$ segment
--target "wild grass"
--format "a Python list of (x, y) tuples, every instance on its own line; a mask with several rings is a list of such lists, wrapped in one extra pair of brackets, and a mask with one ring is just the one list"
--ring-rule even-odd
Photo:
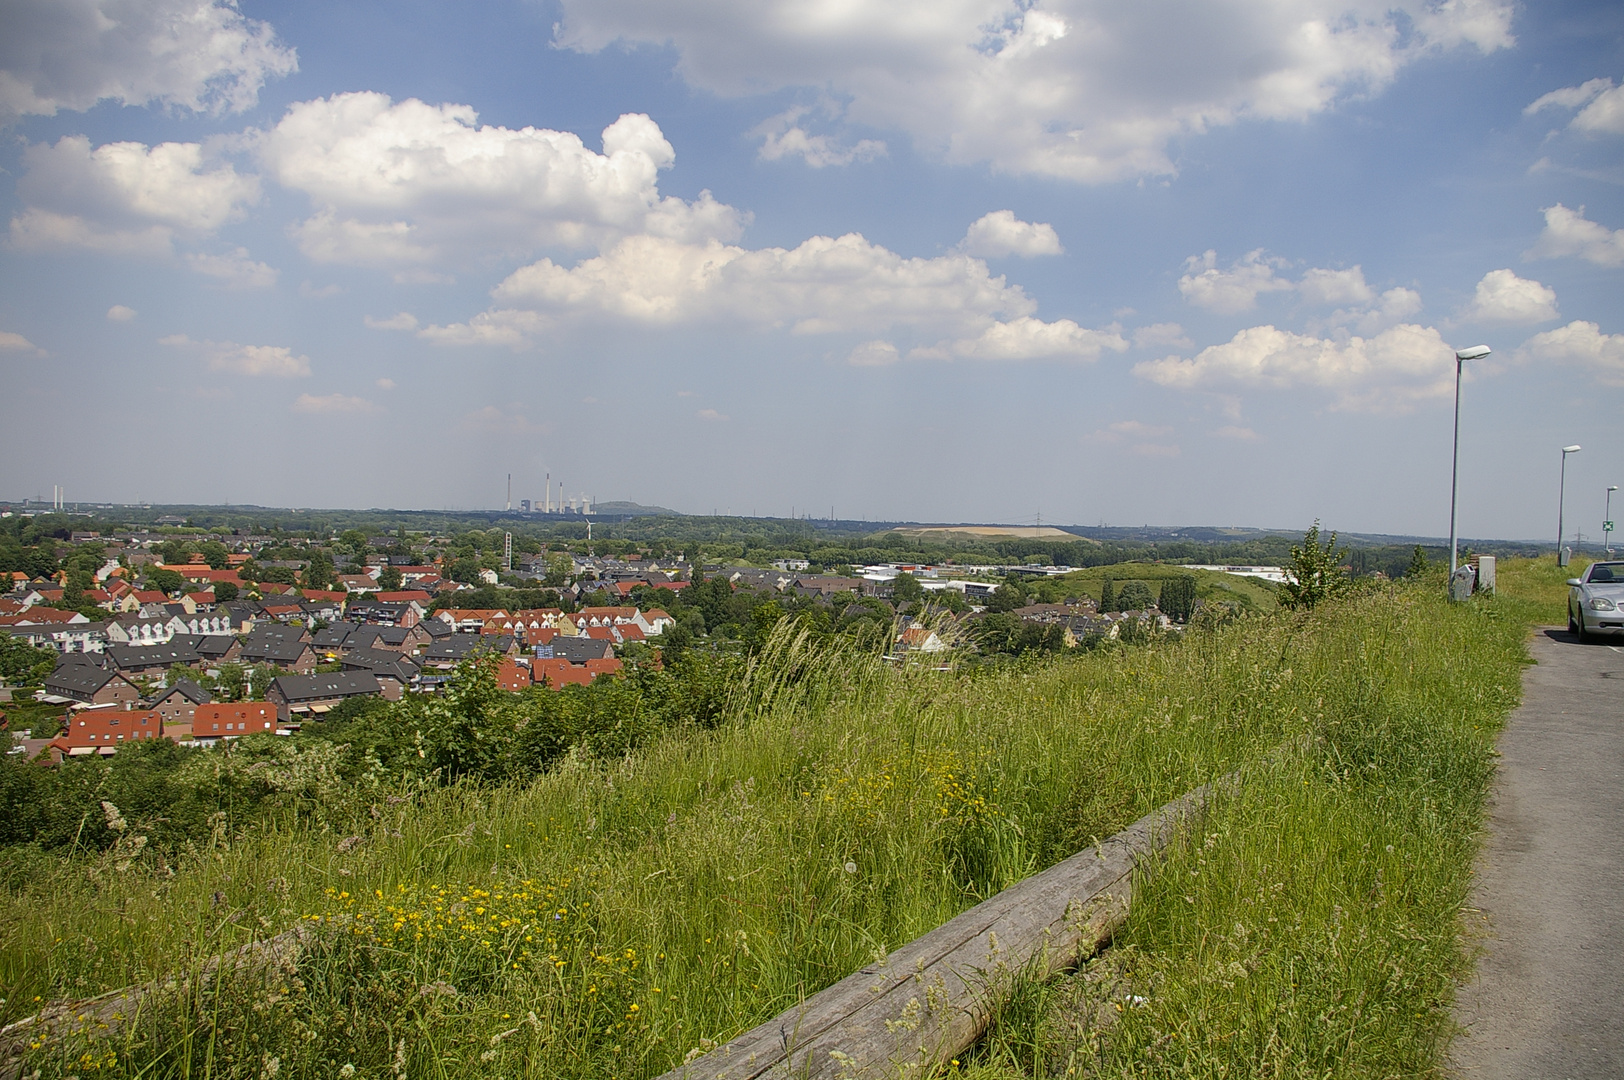
[(1429, 611), (1423, 619), (1395, 610), (1387, 632), (1361, 634), (1339, 679), (1344, 692), (1324, 695), (1308, 738), (1242, 768), (1240, 784), (1219, 793), (1203, 826), (1143, 869), (1142, 890), (1111, 951), (1123, 977), (1103, 1009), (1077, 976), (1026, 990), (1029, 1004), (1019, 1016), (999, 1026), (955, 1074), (982, 1080), (1057, 1075), (1108, 1077), (1399, 1077), (1439, 1075), (1440, 1054), (1452, 1031), (1448, 1012), (1457, 980), (1469, 962), (1459, 931), (1493, 769), (1494, 740), (1519, 693), (1518, 676), (1528, 621), (1549, 621), (1554, 560), (1501, 564), (1500, 597), (1447, 606), (1435, 597), (1412, 601)]
[[(1458, 953), (1453, 928), (1495, 728), (1516, 696), (1521, 627), (1488, 604), (1450, 606), (1418, 591), (1393, 586), (1314, 614), (1253, 618), (1185, 640), (966, 674), (891, 667), (853, 650), (822, 650), (781, 631), (738, 688), (722, 728), (669, 737), (623, 759), (575, 759), (525, 787), (372, 788), (324, 818), (274, 823), (240, 836), (206, 835), (178, 862), (37, 859), (0, 899), (0, 1018), (11, 1020), (46, 1002), (154, 980), (159, 988), (118, 1036), (44, 1041), (27, 1065), (54, 1076), (649, 1077), (767, 1018), (988, 896), (1213, 777), (1243, 769), (1241, 796), (1216, 806), (1209, 827), (1152, 875), (1124, 939), (1140, 952), (1150, 1005), (1126, 1013), (1095, 1066), (1124, 1073), (1258, 1075), (1261, 1062), (1287, 1076), (1338, 1068), (1350, 1045), (1379, 1049), (1382, 1061), (1424, 1063)], [(303, 922), (328, 928), (292, 969), (189, 979), (206, 957)], [(993, 1053), (972, 1068), (992, 1076), (1012, 1068)]]

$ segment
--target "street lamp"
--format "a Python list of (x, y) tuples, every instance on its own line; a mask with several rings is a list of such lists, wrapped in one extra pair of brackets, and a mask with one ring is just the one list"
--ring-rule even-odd
[(1557, 553), (1558, 565), (1565, 565), (1562, 558), (1563, 518), (1565, 506), (1565, 471), (1566, 459), (1568, 455), (1579, 452), (1583, 447), (1576, 444), (1562, 448), (1562, 461), (1559, 485), (1559, 526), (1557, 542)]
[(1452, 465), (1450, 523), (1450, 578), (1452, 582), (1457, 566), (1457, 537), (1456, 520), (1458, 465), (1458, 446), (1462, 366), (1464, 361), (1481, 359), (1490, 355), (1491, 349), (1486, 345), (1480, 345), (1455, 352), (1456, 364), (1454, 430)]
[(1619, 489), (1616, 485), (1606, 487), (1606, 508), (1604, 512), (1603, 532), (1604, 536), (1604, 549), (1607, 557), (1611, 559), (1612, 551), (1610, 540), (1610, 535), (1613, 530), (1613, 524), (1610, 512), (1610, 503), (1611, 493)]

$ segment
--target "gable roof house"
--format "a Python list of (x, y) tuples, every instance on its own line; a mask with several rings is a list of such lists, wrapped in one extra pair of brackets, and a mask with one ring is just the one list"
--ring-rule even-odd
[(608, 640), (578, 636), (573, 638), (557, 637), (551, 642), (551, 658), (579, 666), (584, 665), (593, 660), (613, 659), (613, 643)]
[(211, 695), (189, 679), (181, 678), (152, 702), (151, 709), (161, 717), (165, 724), (180, 723), (191, 724), (197, 707), (211, 702)]
[(60, 762), (65, 757), (97, 755), (110, 756), (127, 742), (163, 737), (163, 722), (159, 714), (151, 710), (136, 711), (108, 708), (79, 710), (69, 717), (66, 730), (48, 743), (53, 760)]
[(108, 624), (103, 622), (54, 622), (41, 624), (0, 625), (0, 633), (6, 633), (14, 639), (24, 641), (37, 648), (49, 648), (63, 654), (78, 653), (101, 653), (106, 647)]
[(139, 699), (140, 691), (131, 680), (119, 672), (88, 664), (66, 664), (59, 667), (43, 681), (46, 695), (90, 705), (118, 705), (127, 709)]
[(198, 634), (176, 634), (169, 644), (189, 649), (197, 654), (201, 662), (213, 665), (234, 662), (239, 658), (242, 646), (240, 641), (233, 635)]
[(166, 726), (166, 733), (177, 742), (194, 744), (213, 745), (222, 739), (235, 739), (250, 734), (275, 731), (278, 724), (278, 707), (272, 702), (241, 702), (226, 704), (210, 703), (198, 705), (189, 722)]
[(398, 701), (420, 673), (419, 665), (399, 653), (369, 648), (357, 648), (348, 652), (341, 661), (344, 672), (368, 672), (377, 678), (382, 688), (382, 696), (387, 700)]
[(111, 645), (107, 647), (106, 652), (114, 669), (125, 674), (146, 674), (166, 671), (175, 666), (194, 666), (202, 660), (195, 651), (171, 640), (168, 644), (147, 646)]
[(383, 688), (378, 678), (369, 672), (350, 671), (335, 673), (281, 676), (273, 680), (266, 694), (266, 701), (276, 705), (279, 720), (285, 722), (295, 715), (314, 714), (319, 715), (351, 697), (382, 696)]
[(512, 636), (484, 635), (473, 633), (456, 633), (445, 638), (431, 643), (424, 651), (421, 657), (423, 666), (449, 670), (464, 660), (476, 655), (494, 655), (512, 658), (518, 654), (518, 644)]
[(243, 644), (239, 657), (244, 664), (270, 664), (304, 674), (312, 673), (318, 661), (316, 653), (309, 644), (310, 635), (300, 628), (266, 628), (255, 630)]

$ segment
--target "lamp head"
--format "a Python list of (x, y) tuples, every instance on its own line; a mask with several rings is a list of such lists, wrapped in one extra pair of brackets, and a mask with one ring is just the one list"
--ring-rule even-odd
[(1463, 361), (1481, 359), (1490, 355), (1492, 350), (1486, 345), (1478, 345), (1455, 352), (1457, 359)]
[(1563, 455), (1576, 452), (1579, 452), (1582, 448), (1581, 446), (1576, 444), (1562, 448)]

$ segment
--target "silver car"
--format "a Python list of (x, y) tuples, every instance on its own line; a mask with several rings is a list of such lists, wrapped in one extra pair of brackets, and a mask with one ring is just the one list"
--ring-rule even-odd
[(1570, 631), (1584, 641), (1589, 635), (1624, 635), (1624, 562), (1596, 562), (1589, 567), (1582, 578), (1567, 579), (1570, 590), (1568, 606)]

